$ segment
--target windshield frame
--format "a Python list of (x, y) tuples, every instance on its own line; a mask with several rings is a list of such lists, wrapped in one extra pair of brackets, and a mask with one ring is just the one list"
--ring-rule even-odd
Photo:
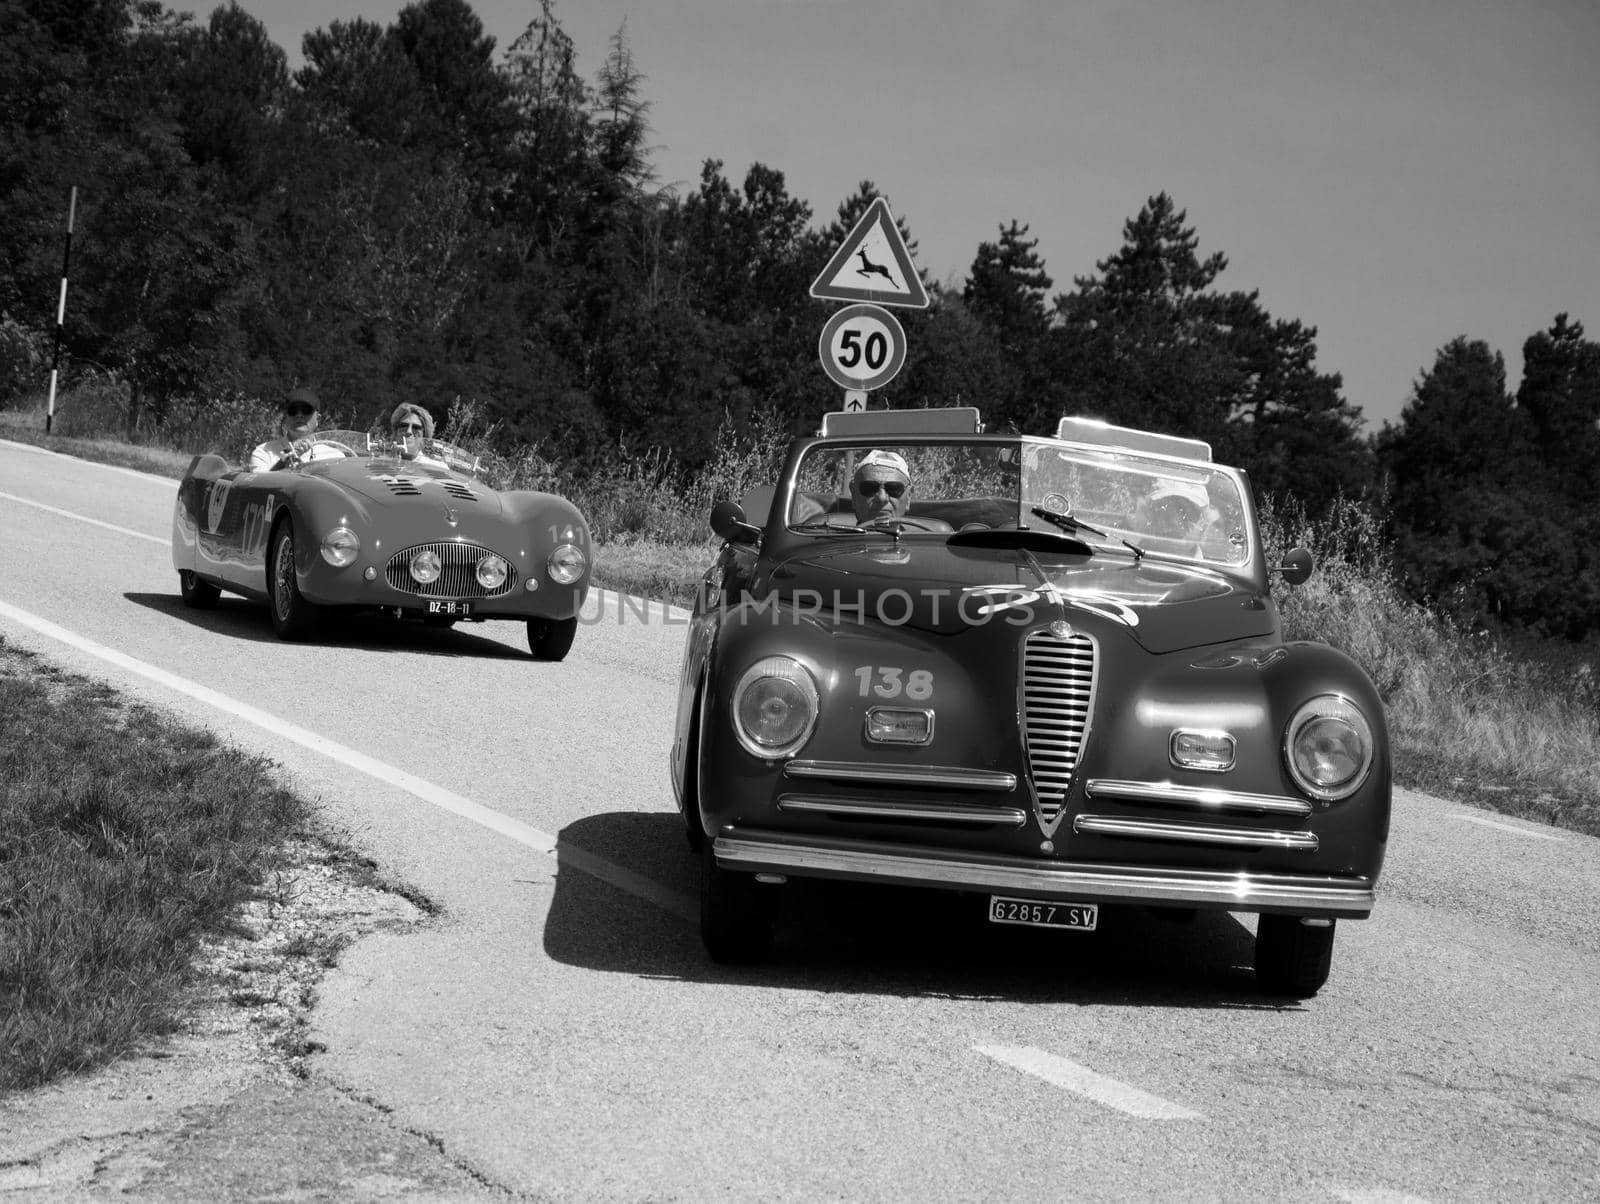
[[(772, 493), (767, 513), (750, 516), (763, 528), (763, 546), (770, 555), (781, 557), (796, 554), (818, 545), (846, 540), (882, 541), (891, 531), (891, 523), (854, 530), (854, 514), (834, 511), (835, 525), (805, 527), (787, 521), (803, 472), (817, 453), (828, 451), (864, 453), (875, 448), (1010, 447), (1017, 458), (1019, 475), (1014, 501), (1018, 518), (1029, 533), (1039, 533), (1042, 550), (1048, 551), (1052, 536), (1062, 552), (1081, 551), (1085, 543), (1095, 555), (1110, 554), (1176, 563), (1264, 582), (1261, 541), (1248, 481), (1242, 470), (1217, 463), (1133, 449), (1075, 442), (1023, 434), (895, 434), (814, 437), (794, 441)], [(1141, 544), (1140, 532), (1104, 526), (1092, 514), (1067, 513), (1103, 533), (1067, 532), (1049, 520), (1030, 513), (1039, 500), (1026, 497), (1023, 479), (1029, 459), (1060, 453), (1076, 463), (1113, 468), (1127, 473), (1157, 476), (1161, 468), (1170, 467), (1172, 477), (1192, 480), (1209, 473), (1230, 483), (1239, 512), (1230, 516), (1230, 528), (1243, 537), (1243, 551), (1230, 541), (1232, 560), (1211, 558), (1175, 541), (1147, 535)], [(898, 539), (923, 542), (951, 540), (952, 532), (926, 532), (909, 526), (892, 534)], [(753, 500), (763, 489), (745, 495)]]

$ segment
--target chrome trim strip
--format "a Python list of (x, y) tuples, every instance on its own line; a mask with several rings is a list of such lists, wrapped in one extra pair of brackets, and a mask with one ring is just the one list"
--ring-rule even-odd
[(924, 820), (1016, 828), (1026, 823), (1027, 815), (1021, 808), (987, 807), (920, 800), (904, 800), (845, 798), (805, 795), (780, 795), (776, 804), (781, 811), (798, 811), (836, 815), (851, 818), (878, 818)]
[(1200, 809), (1259, 814), (1278, 814), (1302, 817), (1311, 816), (1314, 807), (1307, 801), (1284, 796), (1275, 796), (1180, 784), (1129, 780), (1089, 779), (1086, 783), (1086, 794), (1091, 797), (1155, 803)]
[(718, 865), (735, 870), (761, 870), (949, 889), (1024, 892), (1052, 899), (1212, 906), (1235, 911), (1264, 910), (1354, 918), (1367, 917), (1375, 903), (1375, 883), (1368, 878), (1281, 874), (1254, 874), (1232, 871), (1042, 862), (1013, 858), (978, 858), (930, 857), (907, 847), (881, 843), (822, 841), (801, 842), (731, 829), (715, 837), (713, 846)]
[(1074, 818), (1073, 829), (1075, 833), (1242, 848), (1314, 852), (1320, 845), (1315, 833), (1249, 829), (1089, 814), (1080, 814)]
[(1015, 774), (996, 771), (969, 769), (951, 766), (869, 763), (796, 759), (785, 763), (785, 776), (800, 778), (817, 778), (845, 781), (949, 787), (957, 789), (1008, 792), (1015, 790), (1017, 782)]
[[(890, 747), (921, 747), (930, 744), (933, 739), (936, 715), (934, 709), (925, 708), (874, 706), (868, 709), (865, 720), (864, 736), (869, 742)], [(927, 729), (923, 738), (915, 740), (896, 740), (876, 738), (872, 735), (872, 716), (886, 712), (908, 714), (920, 714), (927, 718)]]

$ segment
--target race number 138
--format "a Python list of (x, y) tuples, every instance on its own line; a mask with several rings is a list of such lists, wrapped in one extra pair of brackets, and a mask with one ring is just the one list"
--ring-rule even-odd
[(876, 305), (856, 304), (837, 311), (825, 325), (819, 343), (819, 356), (826, 372), (835, 383), (846, 389), (870, 390), (884, 386), (897, 374), (904, 362), (906, 348), (904, 332), (897, 319), (887, 310)]

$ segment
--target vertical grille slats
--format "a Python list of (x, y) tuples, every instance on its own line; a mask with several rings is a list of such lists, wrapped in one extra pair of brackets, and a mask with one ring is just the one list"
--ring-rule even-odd
[[(391, 556), (386, 567), (386, 579), (395, 588), (421, 597), (463, 599), (499, 597), (511, 591), (517, 583), (517, 569), (507, 559), (507, 577), (500, 587), (490, 590), (483, 587), (476, 579), (476, 565), (485, 556), (492, 554), (490, 550), (477, 545), (454, 542), (438, 542), (411, 546)], [(432, 551), (439, 557), (442, 568), (440, 576), (434, 581), (425, 585), (413, 580), (410, 571), (410, 562), (415, 555), (426, 548)]]
[(1063, 638), (1045, 629), (1030, 633), (1024, 643), (1022, 658), (1022, 699), (1023, 733), (1035, 806), (1042, 828), (1048, 836), (1060, 821), (1066, 793), (1071, 784), (1091, 714), (1096, 664), (1096, 648), (1090, 637), (1075, 633)]

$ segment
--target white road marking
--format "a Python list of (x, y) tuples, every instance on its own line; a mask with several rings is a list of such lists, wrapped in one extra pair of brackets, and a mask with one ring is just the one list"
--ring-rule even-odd
[(1098, 1073), (1077, 1063), (1032, 1047), (978, 1045), (973, 1048), (978, 1052), (1103, 1105), (1141, 1118), (1164, 1120), (1205, 1119), (1201, 1114)]
[(1417, 1196), (1398, 1190), (1383, 1188), (1348, 1188), (1337, 1186), (1330, 1186), (1329, 1191), (1347, 1204), (1431, 1204), (1426, 1198)]
[(360, 752), (204, 686), (90, 640), (49, 621), (0, 601), (0, 616), (238, 718), (405, 791), (430, 804), (475, 823), (691, 922), (698, 919), (698, 903), (688, 896), (662, 886), (645, 877), (579, 849), (561, 845), (554, 836)]
[(42, 447), (32, 444), (0, 439), (0, 445), (9, 449), (40, 454), (74, 459), (82, 464), (129, 476), (173, 490), (177, 489), (178, 479), (115, 465), (111, 465), (83, 459), (70, 453)]
[(1530, 828), (1516, 826), (1462, 813), (1455, 813), (1447, 816), (1447, 818), (1469, 822), (1530, 838), (1558, 842), (1564, 842), (1563, 837), (1538, 831)]
[(163, 545), (170, 544), (170, 536), (155, 536), (106, 522), (6, 492), (0, 492), (1, 498), (67, 518), (140, 539)]

